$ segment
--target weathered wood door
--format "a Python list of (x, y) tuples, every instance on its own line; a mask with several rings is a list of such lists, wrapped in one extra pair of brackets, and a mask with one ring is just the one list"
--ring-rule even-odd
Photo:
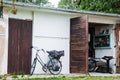
[(120, 24), (117, 24), (115, 30), (116, 43), (116, 47), (115, 45), (116, 49), (116, 72), (119, 73), (120, 73)]
[(31, 60), (31, 48), (30, 48), (32, 44), (32, 21), (23, 20), (13, 19), (9, 19), (9, 38), (8, 53), (8, 73), (19, 73), (24, 72), (22, 73), (28, 74), (30, 72)]
[(87, 73), (88, 71), (88, 25), (87, 16), (81, 16), (83, 17), (72, 18), (71, 21), (71, 32), (70, 47), (70, 72), (73, 73)]

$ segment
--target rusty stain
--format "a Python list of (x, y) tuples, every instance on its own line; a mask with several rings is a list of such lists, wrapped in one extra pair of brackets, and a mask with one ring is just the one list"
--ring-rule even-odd
[(3, 9), (3, 12), (4, 14), (8, 14), (8, 10), (5, 6)]

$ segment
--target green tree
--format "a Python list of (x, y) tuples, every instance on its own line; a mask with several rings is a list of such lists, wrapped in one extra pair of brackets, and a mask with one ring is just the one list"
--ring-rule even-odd
[(36, 4), (40, 5), (43, 4), (47, 4), (48, 0), (36, 0), (35, 3)]
[(120, 0), (61, 0), (59, 3), (58, 7), (63, 8), (73, 9), (82, 10), (96, 11), (101, 12), (113, 13), (117, 13), (120, 14)]
[(5, 1), (9, 1), (20, 2), (31, 3), (40, 4), (38, 5), (43, 4), (47, 4), (48, 0), (7, 0)]

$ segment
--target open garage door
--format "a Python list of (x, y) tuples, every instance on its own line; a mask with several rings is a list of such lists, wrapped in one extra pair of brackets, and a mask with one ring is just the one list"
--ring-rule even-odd
[(83, 17), (72, 18), (70, 21), (71, 25), (70, 23), (71, 30), (70, 33), (71, 31), (70, 38), (71, 36), (70, 41), (70, 72), (73, 73), (88, 73), (88, 23), (87, 16), (81, 16)]

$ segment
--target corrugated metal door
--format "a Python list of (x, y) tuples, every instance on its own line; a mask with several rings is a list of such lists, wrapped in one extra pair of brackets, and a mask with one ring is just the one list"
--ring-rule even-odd
[(88, 25), (87, 16), (81, 16), (83, 17), (72, 18), (71, 21), (71, 35), (70, 50), (70, 72), (73, 73), (87, 73), (88, 71)]
[(9, 39), (8, 54), (8, 73), (19, 73), (24, 72), (22, 73), (28, 74), (30, 70), (31, 62), (31, 48), (30, 48), (32, 44), (32, 21), (23, 20), (13, 19), (9, 19)]
[(115, 45), (116, 49), (116, 72), (119, 73), (120, 73), (120, 24), (117, 24), (115, 29), (115, 33), (116, 43), (116, 47)]

